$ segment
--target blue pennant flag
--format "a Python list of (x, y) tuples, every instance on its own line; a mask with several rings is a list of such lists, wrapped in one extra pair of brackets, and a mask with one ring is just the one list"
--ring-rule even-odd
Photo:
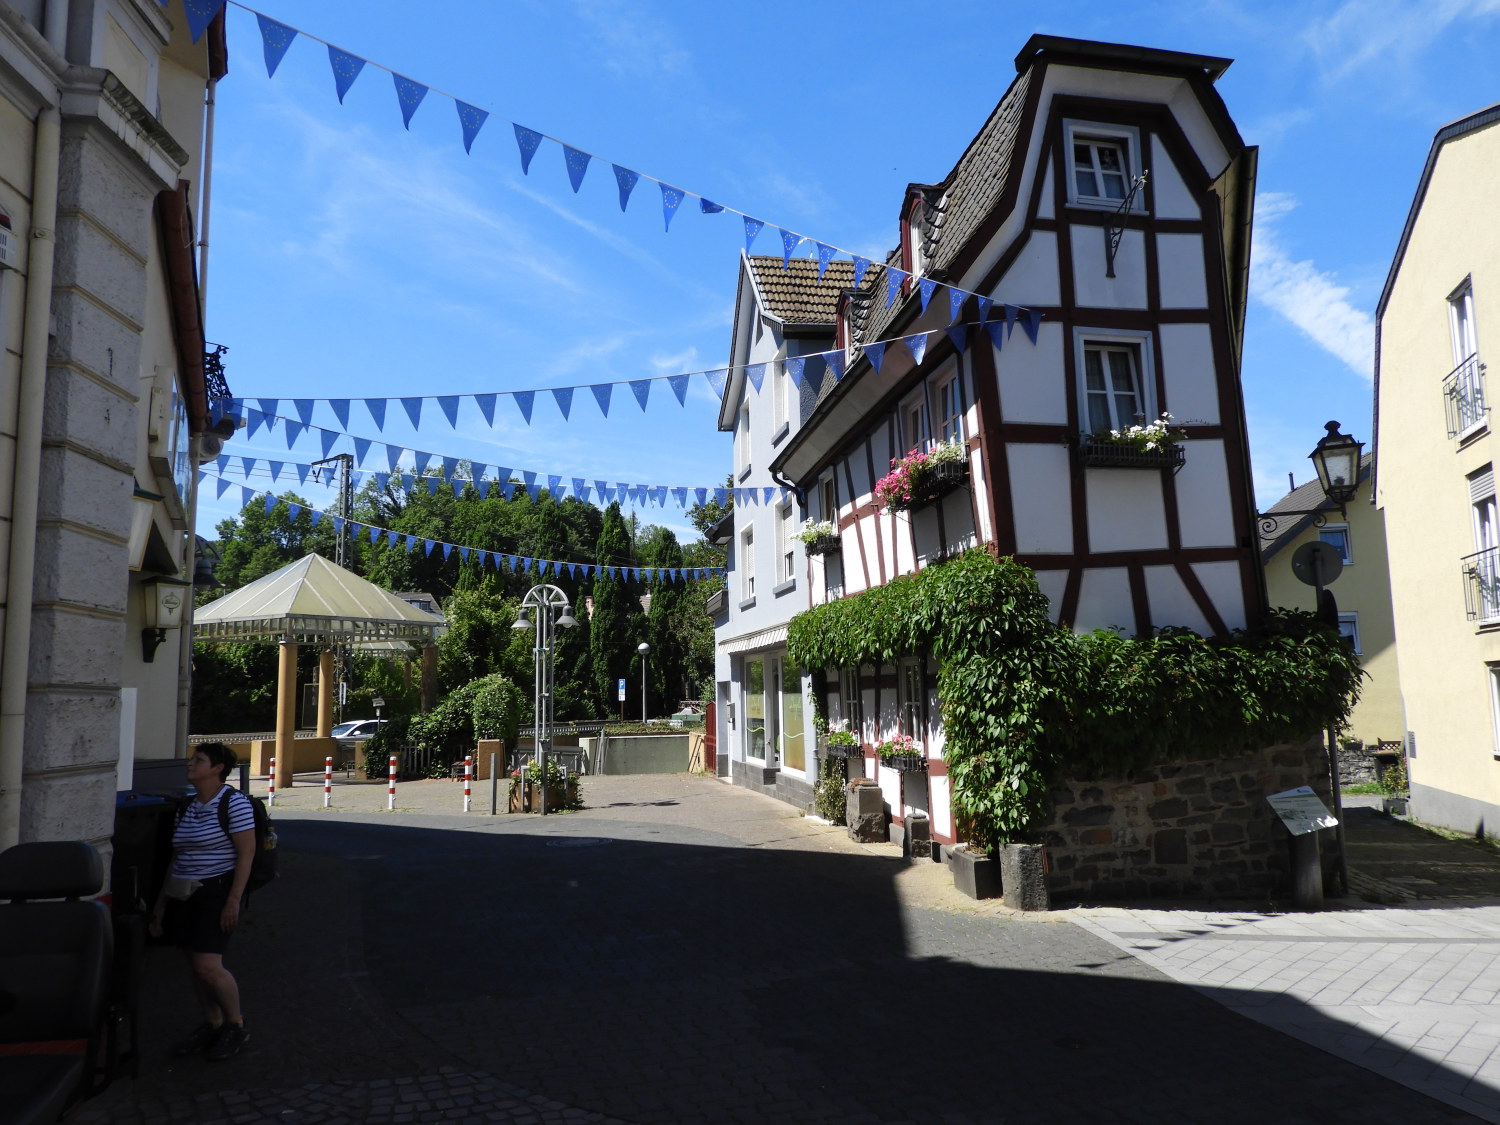
[(397, 445), (387, 444), (386, 449), (389, 469), (393, 474), (397, 469), (401, 455), (405, 451), (403, 447)]
[(648, 379), (630, 381), (631, 388), (642, 411), (646, 411), (652, 381)]
[(435, 497), (442, 482), (440, 478), (433, 476), (426, 478), (427, 489), (430, 497)]
[(527, 484), (526, 491), (532, 502), (538, 501), (541, 488), (540, 484), (533, 481)]
[(318, 527), (321, 521), (325, 516), (324, 512), (316, 510), (311, 510), (311, 527), (315, 529)]
[(184, 0), (184, 9), (192, 42), (197, 43), (214, 19), (225, 6), (226, 0)]
[(531, 423), (532, 412), (535, 392), (529, 390), (512, 392), (511, 396), (514, 403), (519, 409), (528, 425)]
[(263, 51), (268, 77), (273, 77), (276, 70), (297, 34), (295, 29), (257, 13), (257, 19), (263, 42)]
[(512, 500), (518, 487), (515, 481), (507, 481), (501, 483), (501, 490), (504, 494), (507, 501)]
[(272, 514), (277, 503), (276, 498), (270, 494), (266, 494), (264, 498), (264, 509), (267, 514)]
[(231, 459), (228, 454), (220, 454), (214, 461), (216, 472), (221, 474), (227, 470)]
[(967, 295), (964, 291), (949, 287), (950, 315), (950, 322), (957, 320)]
[(370, 439), (355, 437), (354, 441), (356, 457), (356, 463), (362, 466), (367, 455), (373, 443)]
[(607, 505), (613, 499), (613, 491), (606, 481), (596, 479), (593, 483), (595, 489), (599, 495), (602, 503)]
[(721, 506), (726, 505), (730, 499), (730, 490), (726, 488), (715, 488), (713, 491), (714, 502)]
[(513, 474), (511, 469), (507, 467), (497, 467), (495, 477), (498, 482), (503, 483), (508, 482)]
[(978, 307), (980, 323), (985, 323), (993, 305), (993, 300), (988, 297), (980, 296), (976, 298)]
[(409, 129), (410, 121), (428, 91), (428, 87), (403, 76), (392, 73), (405, 128)]
[(685, 406), (685, 396), (689, 381), (689, 376), (685, 374), (667, 376), (669, 384), (681, 406)]
[(1007, 303), (1004, 306), (1004, 316), (1005, 320), (1007, 337), (1013, 332), (1017, 316), (1020, 310), (1017, 306)]
[(487, 500), (488, 494), (492, 482), (487, 479), (479, 478), (472, 482), (476, 485), (481, 500)]
[(827, 367), (833, 371), (836, 382), (842, 380), (844, 373), (846, 358), (845, 353), (841, 351), (825, 352), (825, 360)]
[(335, 79), (338, 98), (341, 103), (365, 64), (365, 60), (342, 50), (330, 44), (328, 48), (329, 59)]
[(253, 489), (241, 486), (242, 507), (248, 506), (255, 498), (257, 494)]
[(246, 440), (253, 438), (259, 428), (265, 420), (265, 416), (261, 412), (252, 408), (247, 410)]
[(804, 238), (798, 234), (779, 227), (777, 229), (780, 234), (784, 246), (783, 270), (788, 269), (790, 256)]
[(884, 341), (869, 343), (863, 346), (864, 354), (869, 358), (871, 366), (879, 373), (887, 345)]
[(437, 401), (440, 408), (452, 428), (456, 429), (456, 424), (459, 396), (438, 396)]
[(714, 214), (723, 212), (725, 208), (723, 206), (711, 201), (706, 198), (700, 197), (700, 212), (704, 214)]
[(536, 484), (537, 472), (530, 470), (522, 470), (521, 475), (524, 485), (528, 490), (532, 489)]
[(350, 399), (333, 399), (328, 402), (343, 430), (347, 431), (349, 426)]
[(926, 276), (919, 278), (918, 283), (921, 305), (921, 310), (925, 313), (937, 283), (934, 279)]
[(431, 460), (432, 453), (424, 451), (413, 451), (414, 455), (414, 472), (418, 477), (424, 475)]
[(818, 279), (822, 279), (830, 261), (836, 252), (836, 248), (821, 242), (815, 242), (818, 264)]
[(1038, 310), (1027, 309), (1022, 320), (1023, 329), (1033, 345), (1037, 342), (1039, 327), (1042, 315)]
[(586, 482), (583, 478), (573, 477), (571, 480), (572, 489), (575, 497), (580, 500), (586, 502), (588, 498), (589, 488)]
[(333, 447), (337, 439), (340, 435), (335, 431), (326, 429), (320, 429), (321, 456), (326, 459), (330, 456)]
[(467, 564), (472, 549), (467, 546), (459, 546), (459, 550), (462, 562)]
[(462, 101), (455, 100), (457, 111), (461, 124), (463, 142), (466, 153), (470, 153), (473, 142), (489, 115), (487, 111)]
[(445, 562), (449, 560), (453, 547), (452, 543), (442, 542), (442, 551), (443, 559)]
[(754, 389), (758, 394), (761, 390), (764, 376), (767, 367), (767, 363), (760, 363), (748, 366), (745, 370), (747, 376)]
[(1004, 324), (1000, 321), (993, 321), (983, 324), (992, 339), (995, 350), (999, 351), (1003, 350), (1004, 333)]
[(514, 130), (519, 150), (523, 174), (529, 174), (529, 166), (543, 138), (542, 134), (515, 123)]
[(609, 408), (613, 383), (589, 385), (603, 416), (607, 417)]
[[(277, 415), (279, 408), (279, 400), (272, 398), (262, 398), (258, 400), (261, 411), (268, 419)], [(267, 421), (268, 428), (272, 423)]]
[(562, 480), (561, 475), (554, 475), (548, 474), (548, 491), (555, 497), (560, 494), (560, 487)]
[(297, 399), (292, 402), (301, 422), (304, 427), (310, 427), (315, 403), (310, 399)]
[(295, 467), (300, 484), (305, 485), (307, 480), (309, 466), (299, 463)]
[(957, 352), (962, 354), (966, 351), (967, 341), (967, 325), (950, 325), (946, 330), (946, 334)]
[(364, 402), (378, 431), (382, 432), (385, 419), (387, 400), (383, 398), (366, 398)]
[(686, 507), (687, 503), (687, 487), (672, 487), (671, 492), (679, 507)]
[(664, 220), (664, 231), (669, 231), (671, 222), (685, 194), (682, 190), (660, 182)]
[(402, 397), (401, 402), (415, 430), (420, 428), (420, 418), (423, 401), (422, 397)]
[(901, 287), (908, 276), (905, 272), (887, 266), (887, 294), (886, 307), (890, 308), (897, 298)]
[(727, 374), (727, 369), (718, 369), (706, 372), (707, 379), (716, 396), (722, 400), (725, 390)]
[(256, 463), (256, 458), (250, 457), (241, 457), (241, 462), (244, 476), (248, 479), (250, 476)]
[(917, 333), (906, 338), (905, 342), (911, 353), (916, 364), (921, 364), (925, 355), (928, 341), (927, 333)]
[(269, 468), (273, 484), (279, 480), (279, 474), (285, 467), (283, 462), (271, 460), (268, 459), (267, 463)]
[(492, 393), (473, 395), (476, 404), (489, 426), (494, 427), (494, 417), (497, 395)]
[(763, 503), (769, 504), (779, 491), (776, 487), (765, 487), (763, 490)]
[(552, 389), (552, 395), (565, 421), (569, 419), (572, 398), (574, 387), (559, 387)]
[(423, 541), (424, 549), (424, 554), (429, 557), (431, 556), (433, 550), (436, 545), (435, 541), (430, 539), (426, 539)]
[(626, 210), (629, 198), (639, 179), (639, 174), (631, 170), (618, 165), (611, 165), (618, 185), (620, 208), (622, 212)]
[(567, 145), (563, 145), (566, 166), (570, 184), (574, 192), (579, 193), (591, 156), (587, 153)]
[(385, 535), (387, 546), (392, 547), (396, 546), (399, 538), (398, 533), (393, 530), (387, 530)]
[(229, 482), (225, 479), (221, 477), (217, 479), (216, 486), (217, 492), (216, 499), (221, 499), (229, 486)]
[(369, 541), (373, 545), (379, 541), (382, 529), (372, 526), (367, 527)]
[(697, 503), (699, 506), (706, 504), (708, 489), (704, 487), (695, 487), (694, 494)]
[(756, 237), (765, 225), (762, 221), (744, 215), (743, 220), (745, 239), (745, 253), (749, 253)]
[(871, 264), (870, 259), (855, 255), (857, 256), (853, 256), (854, 272), (854, 289), (859, 288), (866, 272)]
[(794, 386), (801, 388), (805, 364), (805, 357), (788, 357), (784, 362), (785, 371), (792, 380)]
[(470, 462), (471, 481), (479, 482), (483, 481), (487, 471), (488, 466), (482, 463), (478, 463)]

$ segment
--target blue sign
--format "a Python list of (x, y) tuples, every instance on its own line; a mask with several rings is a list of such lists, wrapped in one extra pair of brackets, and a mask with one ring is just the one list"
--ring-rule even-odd
[(626, 697), (626, 682), (624, 678), (619, 678), (617, 681), (618, 701), (623, 702)]

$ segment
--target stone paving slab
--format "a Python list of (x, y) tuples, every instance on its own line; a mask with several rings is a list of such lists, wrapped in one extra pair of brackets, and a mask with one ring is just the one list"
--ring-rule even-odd
[[(119, 1083), (73, 1118), (91, 1122), (621, 1121), (644, 1125), (690, 1122), (944, 1123), (1201, 1122), (1292, 1125), (1346, 1121), (1387, 1125), (1474, 1120), (1474, 1115), (1240, 1017), (1118, 945), (1121, 933), (1171, 934), (1124, 918), (1113, 935), (1066, 923), (1067, 912), (1026, 920), (960, 897), (939, 864), (904, 862), (892, 848), (862, 846), (778, 802), (705, 777), (586, 778), (584, 811), (554, 816), (488, 815), (487, 794), (463, 815), (460, 785), (444, 781), (402, 784), (396, 812), (385, 812), (384, 782), (335, 784), (334, 808), (321, 809), (321, 786), (297, 786), (277, 798), (284, 878), (256, 897), (226, 959), (243, 984), (252, 1043), (231, 1063), (170, 1059), (164, 1046), (195, 1020), (174, 951), (152, 950), (140, 1077)], [(1392, 1038), (1382, 1049), (1423, 1060), (1460, 1033), (1435, 1017), (1407, 1049)], [(1328, 1018), (1285, 994), (1292, 1017)], [(1483, 1041), (1472, 1027), (1448, 1054)], [(1475, 972), (1463, 987), (1485, 988), (1489, 978)], [(1374, 1032), (1345, 1027), (1357, 1044)]]

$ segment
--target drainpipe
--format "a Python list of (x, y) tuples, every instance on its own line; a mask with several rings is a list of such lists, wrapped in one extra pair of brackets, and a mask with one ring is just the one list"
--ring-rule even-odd
[(8, 554), (9, 562), (4, 643), (0, 656), (0, 850), (19, 842), (24, 760), (24, 743), (35, 566), (44, 401), (49, 344), (59, 169), (60, 113), (56, 106), (42, 108), (36, 121), (31, 220), (20, 382), (17, 398), (13, 509)]
[(206, 88), (203, 157), (200, 170), (199, 261), (198, 273), (200, 314), (206, 327), (207, 288), (209, 253), (209, 235), (217, 79), (210, 78)]
[(66, 41), (69, 10), (69, 0), (46, 0), (43, 22), (43, 34), (46, 40), (60, 56), (66, 56)]

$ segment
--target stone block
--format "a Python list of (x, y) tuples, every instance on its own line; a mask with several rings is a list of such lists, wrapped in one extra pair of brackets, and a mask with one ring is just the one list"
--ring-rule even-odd
[(1079, 835), (1079, 843), (1086, 845), (1106, 845), (1110, 843), (1113, 834), (1109, 828), (1095, 828), (1083, 831)]
[[(121, 391), (112, 390), (75, 373), (53, 365), (49, 370), (45, 393), (43, 430), (45, 439), (59, 442), (66, 441), (95, 452), (102, 458), (124, 465), (135, 465), (144, 439), (143, 428), (137, 428), (137, 405)], [(104, 341), (97, 341), (86, 348), (86, 354), (103, 353), (104, 346), (117, 346), (115, 361), (117, 369), (127, 365), (134, 367), (139, 353), (139, 340), (111, 318), (107, 318), (110, 333)], [(65, 308), (58, 310), (59, 320), (69, 312)]]
[(1187, 800), (1179, 798), (1168, 799), (1148, 806), (1147, 812), (1153, 821), (1165, 821), (1187, 816), (1190, 810)]
[(113, 543), (54, 524), (45, 524), (38, 528), (36, 552), (35, 594), (37, 602), (61, 602), (117, 615), (124, 615), (128, 591), (127, 547), (125, 543)]
[(1239, 843), (1245, 841), (1245, 832), (1241, 826), (1234, 824), (1221, 822), (1212, 826), (1211, 831), (1212, 838), (1215, 844), (1226, 844)]
[(1045, 911), (1051, 909), (1046, 880), (1046, 854), (1043, 846), (1011, 843), (1001, 846), (999, 858), (1001, 882), (1005, 905), (1013, 909), (1028, 911)]
[(149, 254), (153, 226), (152, 207), (156, 193), (173, 185), (164, 183), (139, 160), (119, 154), (115, 143), (101, 144), (96, 134), (69, 122), (64, 128), (59, 165), (59, 212), (64, 217), (70, 212), (82, 212), (144, 260)]
[(1210, 787), (1210, 795), (1214, 801), (1224, 805), (1238, 802), (1240, 798), (1240, 791), (1237, 781), (1233, 778), (1214, 781)]
[(25, 840), (52, 840), (83, 839), (98, 846), (107, 845), (114, 830), (115, 795), (117, 783), (115, 763), (111, 761), (87, 770), (71, 770), (65, 773), (29, 773), (22, 793), (20, 839)]
[(887, 841), (887, 822), (883, 794), (878, 786), (869, 784), (856, 784), (849, 787), (846, 814), (849, 837), (859, 842), (874, 843)]
[(133, 511), (134, 478), (117, 467), (93, 459), (72, 449), (52, 447), (43, 450), (39, 499), (39, 514), (41, 519), (65, 520), (122, 539), (128, 539)]
[(1104, 798), (1103, 788), (1093, 786), (1081, 790), (1079, 794), (1079, 800), (1085, 802), (1096, 803), (1101, 802)]
[(1187, 796), (1199, 795), (1206, 792), (1207, 786), (1205, 779), (1198, 777), (1182, 778), (1176, 785), (1176, 790), (1180, 795)]
[[(113, 771), (119, 756), (120, 716), (118, 691), (80, 691), (56, 691), (30, 694), (28, 705), (24, 755), (28, 792), (32, 775), (58, 769), (68, 770), (104, 766)], [(138, 747), (138, 752), (147, 757), (148, 747)]]
[(1115, 814), (1112, 806), (1095, 804), (1088, 807), (1081, 807), (1068, 810), (1062, 818), (1065, 824), (1075, 827), (1103, 825), (1108, 824)]
[(43, 608), (33, 615), (30, 655), (30, 676), (34, 682), (81, 684), (105, 688), (118, 688), (121, 677), (121, 664), (124, 654), (124, 622), (70, 611), (65, 608)]
[(1159, 830), (1152, 835), (1152, 847), (1155, 860), (1158, 864), (1185, 864), (1188, 860), (1187, 833), (1183, 828)]
[(906, 852), (912, 858), (931, 858), (933, 847), (929, 817), (919, 813), (914, 813), (906, 819), (906, 837), (907, 843)]
[(949, 865), (953, 875), (955, 888), (970, 898), (981, 899), (998, 897), (1001, 892), (1001, 880), (997, 861), (981, 852), (967, 848), (949, 850)]

